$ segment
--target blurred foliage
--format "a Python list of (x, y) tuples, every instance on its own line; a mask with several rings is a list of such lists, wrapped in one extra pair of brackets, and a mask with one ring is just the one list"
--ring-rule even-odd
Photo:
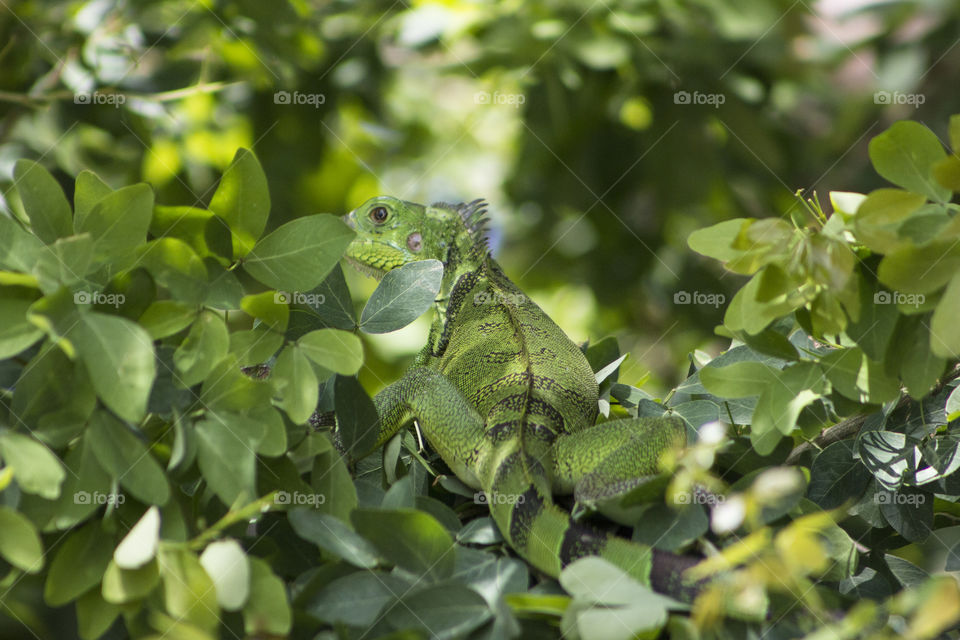
[[(956, 581), (928, 573), (957, 569), (958, 419), (956, 204), (960, 143), (952, 89), (960, 61), (955, 42), (960, 12), (953, 3), (617, 2), (147, 2), (7, 0), (0, 14), (0, 406), (0, 543), (3, 635), (96, 636), (119, 617), (134, 636), (209, 637), (221, 631), (215, 611), (233, 635), (348, 637), (430, 627), (453, 637), (553, 637), (558, 629), (586, 637), (631, 619), (630, 634), (666, 629), (676, 637), (766, 635), (828, 637), (933, 637), (955, 624), (960, 602)], [(638, 540), (721, 551), (702, 570), (722, 576), (686, 618), (630, 585), (598, 602), (588, 590), (620, 579), (608, 566), (579, 566), (565, 579), (533, 583), (466, 492), (408, 433), (362, 463), (353, 479), (325, 436), (306, 425), (311, 407), (338, 405), (347, 445), (361, 449), (370, 406), (356, 369), (369, 391), (392, 380), (422, 343), (414, 327), (376, 338), (388, 296), (376, 294), (357, 312), (374, 285), (334, 266), (349, 232), (333, 218), (379, 192), (417, 201), (491, 199), (494, 213), (493, 245), (506, 271), (577, 340), (590, 339), (603, 367), (627, 351), (636, 357), (603, 383), (601, 407), (618, 415), (675, 413), (699, 432), (699, 441), (671, 465), (670, 484), (618, 504)], [(716, 622), (730, 597), (749, 605), (766, 592), (776, 615), (759, 627)], [(430, 264), (395, 280), (436, 277)], [(732, 425), (729, 434), (704, 428), (719, 419)], [(274, 357), (272, 372), (246, 369)], [(812, 190), (830, 194), (827, 213)]]
[[(653, 387), (662, 392), (681, 379), (683, 354), (704, 344), (723, 314), (716, 304), (681, 309), (670, 304), (678, 291), (731, 295), (739, 284), (684, 251), (686, 234), (712, 222), (745, 215), (762, 217), (798, 204), (790, 196), (797, 188), (868, 190), (879, 183), (866, 170), (864, 144), (888, 122), (907, 115), (929, 122), (946, 122), (960, 58), (954, 43), (960, 16), (953, 2), (793, 3), (783, 0), (739, 2), (414, 2), (195, 2), (184, 0), (145, 2), (12, 0), (0, 15), (0, 175), (9, 176), (16, 157), (42, 159), (66, 188), (81, 169), (93, 170), (114, 187), (144, 179), (156, 189), (158, 203), (205, 204), (237, 146), (253, 146), (264, 164), (276, 206), (274, 224), (315, 211), (342, 214), (373, 194), (386, 193), (417, 201), (491, 199), (499, 254), (508, 271), (579, 340), (616, 333), (638, 360), (626, 362), (626, 374), (634, 382), (653, 372)], [(377, 342), (382, 358), (369, 382), (394, 378), (412, 346)], [(696, 104), (698, 96), (723, 96), (708, 103)]]

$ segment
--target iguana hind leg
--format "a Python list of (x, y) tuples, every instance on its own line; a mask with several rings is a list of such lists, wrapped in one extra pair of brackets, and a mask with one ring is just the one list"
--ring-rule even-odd
[(617, 497), (629, 491), (660, 471), (659, 465), (662, 454), (672, 448), (685, 446), (686, 429), (681, 419), (644, 417), (612, 420), (578, 432), (560, 436), (554, 445), (553, 452), (554, 490), (559, 493), (573, 493), (578, 505), (591, 508), (599, 502)]

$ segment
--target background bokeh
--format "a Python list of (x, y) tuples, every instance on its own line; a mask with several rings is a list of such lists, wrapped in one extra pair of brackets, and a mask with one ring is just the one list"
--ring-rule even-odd
[[(0, 0), (0, 210), (20, 207), (10, 183), (15, 159), (37, 158), (54, 172), (70, 195), (73, 175), (91, 168), (114, 187), (145, 179), (163, 204), (206, 205), (237, 146), (253, 147), (267, 173), (273, 202), (272, 227), (294, 217), (321, 212), (342, 214), (381, 192), (416, 201), (489, 199), (493, 246), (506, 271), (578, 341), (616, 335), (631, 354), (619, 379), (661, 395), (683, 376), (691, 349), (718, 352), (725, 343), (712, 334), (722, 317), (723, 305), (683, 305), (681, 292), (732, 295), (741, 282), (686, 248), (685, 238), (694, 229), (737, 216), (802, 215), (796, 190), (816, 191), (826, 206), (830, 189), (866, 191), (881, 185), (867, 162), (866, 143), (894, 120), (908, 117), (926, 123), (939, 134), (957, 107), (956, 80), (960, 71), (960, 6), (947, 0), (919, 2), (764, 0), (610, 0), (474, 2), (251, 0), (83, 1)], [(423, 322), (370, 344), (373, 356), (362, 377), (371, 392), (397, 376), (426, 335)], [(351, 274), (351, 288), (360, 299), (374, 283)]]

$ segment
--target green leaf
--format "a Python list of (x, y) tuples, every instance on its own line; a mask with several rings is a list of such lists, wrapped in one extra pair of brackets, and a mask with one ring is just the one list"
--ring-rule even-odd
[(839, 349), (832, 351), (821, 358), (824, 373), (835, 389), (848, 398), (857, 402), (879, 404), (899, 398), (900, 390), (897, 380), (886, 374), (882, 363), (875, 362), (866, 357), (858, 347), (844, 349)]
[(240, 499), (246, 502), (256, 497), (255, 475), (256, 471), (255, 451), (260, 436), (251, 432), (245, 422), (233, 419), (230, 414), (218, 413), (198, 422), (195, 427), (198, 438), (198, 464), (205, 480), (225, 505), (230, 506)]
[(100, 465), (127, 490), (138, 499), (148, 504), (164, 505), (170, 497), (169, 485), (162, 469), (142, 441), (123, 424), (109, 413), (99, 409), (91, 418), (86, 435)]
[(97, 203), (114, 191), (94, 173), (88, 170), (83, 170), (78, 174), (75, 182), (74, 201), (74, 223), (79, 226)]
[(960, 245), (953, 238), (934, 241), (922, 247), (907, 246), (886, 255), (880, 264), (878, 271), (879, 280), (895, 291), (910, 293), (929, 294), (941, 288), (960, 270)]
[(360, 329), (368, 333), (384, 333), (396, 330), (406, 326), (430, 308), (434, 303), (440, 288), (443, 274), (443, 264), (437, 260), (426, 260), (406, 264), (399, 268), (387, 272), (367, 302), (361, 314)]
[(743, 361), (720, 367), (713, 366), (709, 364), (699, 370), (700, 380), (703, 385), (711, 394), (724, 398), (739, 398), (748, 397), (760, 394), (764, 388), (777, 378), (779, 370), (763, 363), (752, 361)]
[(238, 366), (249, 366), (264, 363), (272, 357), (284, 345), (284, 336), (274, 331), (260, 327), (251, 330), (231, 332), (230, 337), (230, 343), (229, 352), (236, 358)]
[(68, 603), (99, 583), (111, 560), (113, 549), (112, 539), (103, 532), (99, 520), (89, 523), (82, 528), (69, 534), (65, 542), (61, 543), (51, 564), (44, 588), (44, 600), (48, 605), (56, 607)]
[(931, 351), (934, 356), (950, 360), (957, 360), (960, 356), (960, 331), (955, 323), (960, 319), (960, 272), (951, 279), (932, 316), (930, 327), (930, 343)]
[(280, 406), (285, 410), (292, 421), (297, 424), (305, 423), (315, 411), (319, 397), (318, 381), (312, 367), (303, 350), (294, 345), (289, 345), (280, 354), (271, 373), (271, 380), (274, 384), (280, 397)]
[(104, 600), (99, 590), (92, 589), (76, 600), (77, 621), (78, 633), (83, 640), (95, 640), (103, 635), (110, 627), (120, 612), (120, 607)]
[(30, 273), (35, 263), (35, 256), (43, 249), (44, 245), (37, 237), (23, 230), (17, 222), (7, 216), (0, 216), (0, 266), (24, 273)]
[(870, 193), (857, 210), (853, 221), (858, 240), (873, 250), (885, 253), (895, 250), (904, 243), (897, 232), (901, 223), (924, 205), (928, 201), (924, 195), (896, 189), (879, 189)]
[(465, 585), (455, 584), (447, 584), (428, 587), (414, 591), (409, 589), (400, 599), (400, 606), (393, 607), (385, 616), (385, 622), (397, 630), (410, 629), (420, 629), (429, 634), (432, 639), (445, 640), (467, 637), (470, 632), (478, 628), (489, 620), (493, 614), (483, 597)]
[(351, 331), (357, 327), (353, 302), (340, 265), (338, 263), (319, 286), (310, 291), (301, 305), (297, 300), (293, 300), (295, 307), (305, 307), (318, 316), (325, 326)]
[(211, 632), (219, 626), (219, 610), (214, 582), (205, 571), (195, 555), (187, 549), (178, 547), (161, 547), (159, 555), (159, 563), (164, 592), (164, 603), (169, 614), (175, 618), (185, 620), (207, 631)]
[(210, 409), (232, 411), (241, 411), (270, 403), (272, 395), (272, 386), (268, 383), (250, 378), (241, 371), (239, 365), (233, 356), (227, 355), (211, 373), (204, 382), (201, 389), (201, 402)]
[(263, 637), (270, 636), (287, 637), (292, 629), (292, 613), (284, 582), (274, 574), (267, 562), (252, 555), (249, 559), (250, 567), (250, 594), (243, 612), (245, 633), (250, 637)]
[(66, 237), (73, 233), (70, 206), (59, 184), (45, 168), (37, 163), (29, 160), (19, 160), (14, 166), (14, 179), (25, 211), (30, 220), (34, 234), (44, 242), (50, 244), (60, 237)]
[(64, 462), (70, 471), (61, 490), (61, 495), (56, 504), (55, 514), (49, 525), (61, 530), (68, 529), (85, 520), (105, 502), (119, 500), (111, 492), (111, 478), (101, 467), (94, 454), (88, 436), (83, 436), (80, 441), (79, 445), (71, 449), (65, 454)]
[(586, 556), (575, 561), (562, 570), (559, 580), (561, 586), (573, 597), (594, 604), (621, 605), (629, 604), (642, 600), (658, 603), (661, 608), (672, 607), (679, 604), (667, 597), (655, 593), (629, 576), (620, 568), (597, 556)]
[(946, 360), (934, 354), (931, 349), (932, 338), (928, 327), (929, 315), (921, 316), (901, 316), (895, 335), (891, 342), (889, 360), (894, 363), (899, 363), (899, 375), (910, 396), (915, 399), (925, 396), (943, 373), (946, 366)]
[(935, 134), (922, 124), (911, 121), (901, 121), (895, 123), (886, 131), (872, 139), (869, 144), (869, 156), (874, 167), (879, 174), (891, 182), (909, 191), (923, 194), (936, 201), (945, 202), (950, 199), (950, 191), (936, 183), (931, 174), (933, 165), (945, 158), (946, 153)]
[(34, 262), (30, 271), (36, 276), (40, 288), (47, 293), (53, 292), (61, 285), (67, 285), (89, 291), (90, 286), (85, 277), (89, 272), (93, 261), (94, 249), (93, 241), (89, 233), (58, 239), (50, 245), (42, 246), (34, 255)]
[(200, 313), (187, 336), (174, 353), (174, 362), (178, 375), (175, 379), (178, 384), (184, 387), (189, 387), (204, 381), (209, 375), (226, 356), (228, 352), (230, 337), (224, 320), (220, 315), (209, 310), (205, 310)]
[(25, 516), (6, 506), (0, 505), (0, 555), (13, 566), (27, 573), (38, 573), (44, 566), (43, 546), (39, 536), (34, 526)]
[(361, 627), (366, 627), (380, 618), (380, 612), (389, 604), (411, 589), (410, 584), (393, 575), (377, 573), (370, 571), (360, 571), (337, 579), (329, 583), (314, 596), (306, 607), (306, 611), (313, 617), (329, 623), (338, 623)]
[(180, 302), (199, 304), (207, 293), (208, 281), (208, 273), (203, 261), (187, 243), (175, 238), (161, 238), (143, 245), (138, 252), (138, 265), (146, 269), (158, 284), (166, 288)]
[(247, 149), (239, 148), (231, 163), (223, 175), (209, 206), (210, 210), (227, 221), (232, 232), (234, 257), (238, 258), (249, 254), (266, 225), (270, 209), (270, 199), (267, 181), (261, 166), (253, 152)]
[(888, 496), (886, 500), (880, 501), (880, 511), (891, 527), (906, 539), (912, 542), (922, 542), (928, 538), (932, 530), (934, 511), (933, 506), (933, 495), (911, 487), (902, 487), (895, 493), (878, 494), (877, 497)]
[(836, 508), (849, 499), (857, 499), (862, 495), (871, 479), (871, 474), (864, 465), (854, 458), (856, 449), (854, 440), (843, 440), (829, 445), (814, 458), (810, 476), (810, 483), (807, 488), (807, 497), (825, 510)]
[(363, 349), (361, 339), (351, 332), (330, 328), (316, 330), (301, 336), (297, 343), (304, 354), (314, 362), (324, 368), (344, 376), (351, 376), (357, 373), (363, 364)]
[(261, 321), (265, 327), (282, 333), (286, 330), (289, 319), (289, 306), (285, 301), (283, 292), (268, 291), (258, 294), (245, 296), (241, 301), (241, 308), (250, 316)]
[(98, 257), (109, 259), (125, 254), (145, 242), (153, 208), (154, 195), (149, 185), (141, 183), (117, 190), (102, 198), (85, 217), (78, 221), (76, 233), (89, 233), (94, 241), (94, 251)]
[(336, 517), (316, 510), (302, 507), (288, 511), (288, 518), (292, 527), (298, 536), (315, 544), (322, 549), (357, 567), (364, 569), (373, 569), (378, 563), (378, 557), (375, 548)]
[(120, 568), (115, 560), (111, 560), (104, 574), (101, 592), (103, 599), (107, 602), (114, 604), (123, 604), (147, 597), (161, 581), (157, 562), (152, 561), (137, 568), (125, 569)]
[(160, 524), (160, 513), (156, 506), (151, 506), (130, 530), (117, 547), (114, 553), (113, 559), (119, 569), (131, 570), (139, 568), (154, 559), (159, 544)]
[(243, 607), (249, 597), (250, 589), (250, 568), (247, 556), (239, 544), (233, 538), (211, 542), (204, 550), (199, 559), (201, 565), (212, 580), (215, 586), (217, 601), (221, 608), (230, 611), (236, 611)]
[(885, 553), (884, 558), (890, 570), (903, 587), (917, 587), (927, 582), (930, 578), (930, 574), (907, 560)]
[(357, 532), (373, 544), (384, 558), (394, 564), (423, 577), (431, 583), (448, 577), (452, 574), (454, 566), (453, 540), (445, 528), (433, 517), (421, 511), (410, 509), (386, 510), (361, 508), (351, 512), (351, 520)]
[(30, 436), (8, 431), (0, 432), (0, 454), (6, 466), (12, 468), (14, 477), (23, 492), (37, 495), (52, 500), (60, 496), (61, 487), (66, 475), (60, 459), (45, 446)]
[(894, 332), (899, 315), (895, 305), (891, 304), (892, 300), (890, 293), (876, 288), (876, 284), (870, 286), (863, 280), (859, 288), (860, 308), (858, 320), (849, 319), (845, 333), (858, 344), (867, 357), (875, 361), (884, 361), (887, 347)]
[(334, 393), (339, 433), (344, 448), (353, 459), (359, 459), (371, 451), (377, 440), (379, 424), (379, 418), (374, 404), (356, 378), (337, 375), (334, 384)]
[(960, 191), (960, 158), (956, 155), (951, 155), (933, 166), (932, 174), (939, 185), (954, 192)]
[(320, 214), (296, 219), (283, 225), (259, 241), (244, 260), (244, 267), (249, 274), (264, 284), (274, 289), (289, 292), (307, 292), (320, 283), (340, 259), (355, 234), (343, 221), (329, 214)]
[(693, 250), (703, 255), (725, 262), (733, 259), (741, 255), (743, 251), (734, 247), (734, 242), (750, 219), (740, 218), (735, 218), (692, 232), (687, 240), (688, 246)]
[(75, 344), (80, 357), (88, 372), (94, 388), (105, 405), (123, 419), (136, 422), (144, 417), (150, 392), (156, 373), (155, 357), (152, 340), (146, 330), (133, 322), (121, 317), (94, 312), (80, 313), (81, 320), (70, 333), (70, 339)]
[(147, 331), (151, 338), (155, 340), (170, 336), (179, 332), (191, 324), (198, 314), (198, 310), (195, 305), (187, 304), (173, 300), (158, 300), (150, 304), (140, 317), (137, 322)]
[(826, 380), (818, 366), (809, 362), (801, 362), (786, 368), (780, 372), (775, 381), (765, 387), (759, 397), (753, 416), (751, 427), (751, 441), (758, 454), (768, 455), (775, 449), (780, 437), (791, 433), (803, 408), (820, 398), (826, 391)]

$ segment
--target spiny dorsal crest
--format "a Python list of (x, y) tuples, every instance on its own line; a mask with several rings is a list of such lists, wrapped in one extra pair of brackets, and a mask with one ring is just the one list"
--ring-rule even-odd
[(489, 247), (486, 235), (488, 220), (487, 215), (487, 202), (483, 199), (477, 199), (469, 203), (454, 204), (438, 203), (433, 206), (438, 207), (443, 207), (451, 209), (457, 212), (463, 221), (465, 227), (472, 239), (474, 247), (483, 251), (487, 251)]

